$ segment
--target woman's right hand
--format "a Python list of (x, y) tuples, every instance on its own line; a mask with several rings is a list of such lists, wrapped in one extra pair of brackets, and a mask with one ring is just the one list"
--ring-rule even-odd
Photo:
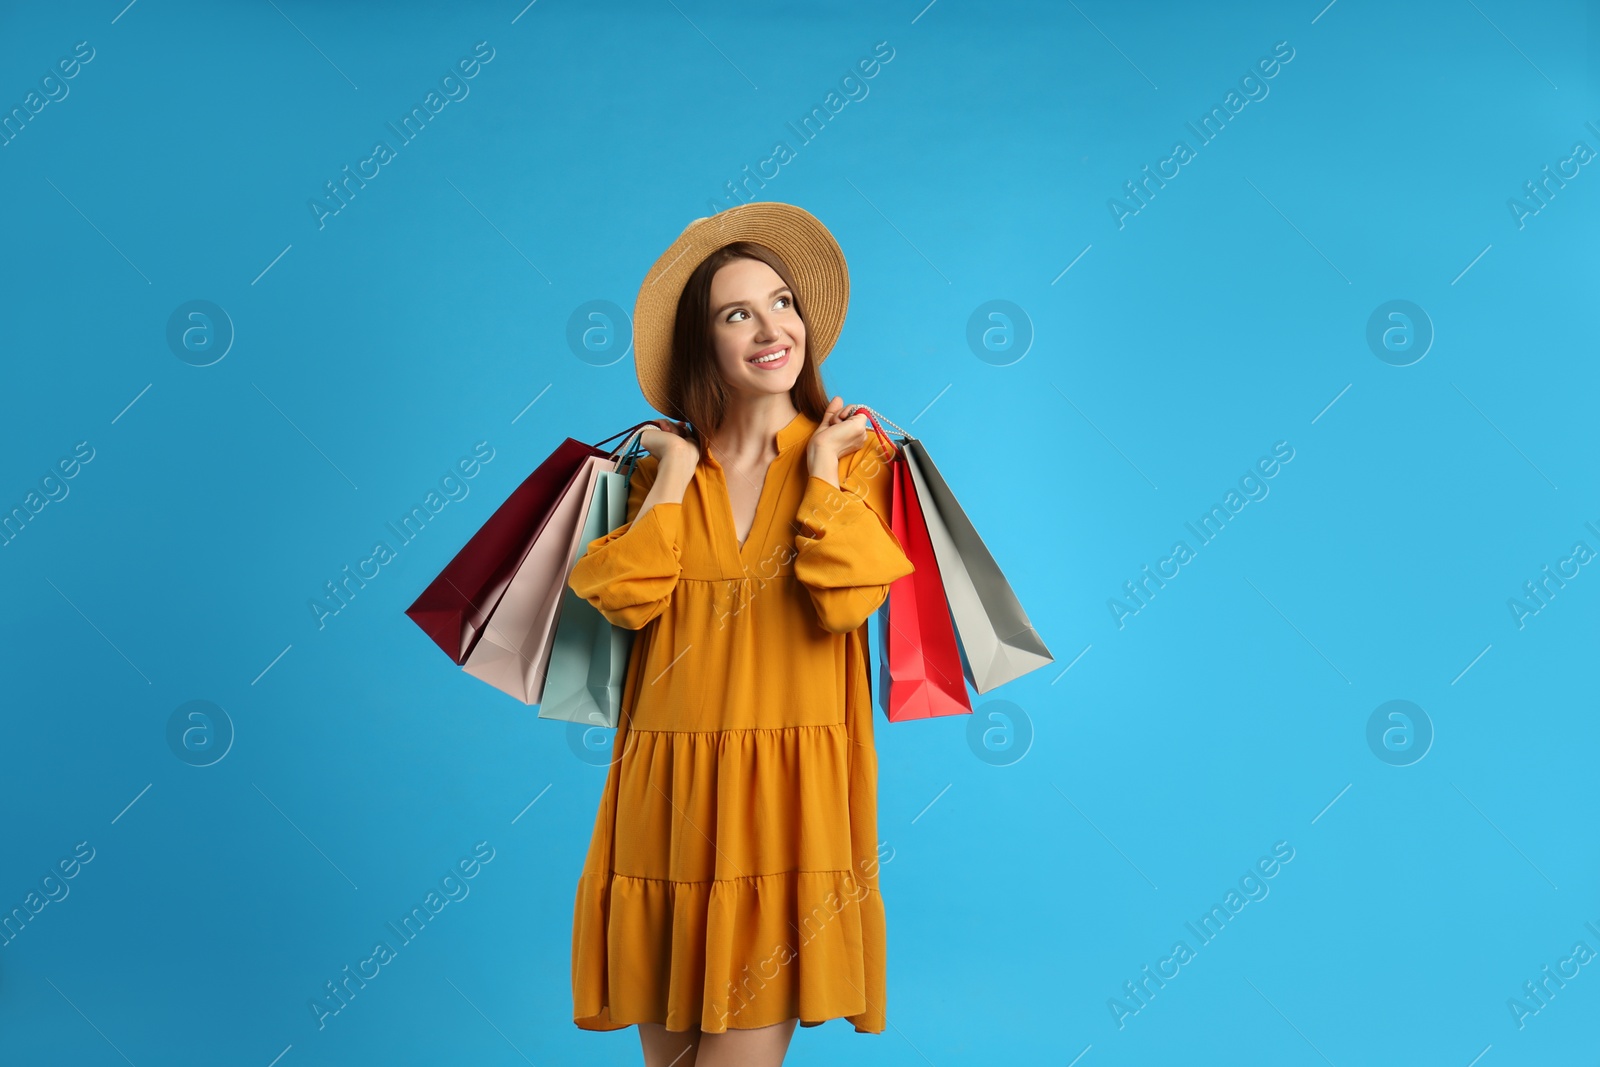
[(687, 469), (692, 469), (698, 465), (700, 454), (700, 444), (686, 423), (658, 418), (640, 432), (640, 446), (651, 454), (657, 456), (663, 465), (680, 464)]

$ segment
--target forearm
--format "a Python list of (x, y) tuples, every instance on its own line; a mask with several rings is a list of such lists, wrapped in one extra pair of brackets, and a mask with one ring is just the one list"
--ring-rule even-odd
[[(638, 508), (631, 521), (590, 542), (571, 570), (567, 584), (576, 595), (592, 604), (610, 623), (637, 631), (658, 616), (669, 604), (681, 572), (682, 501), (695, 467), (692, 457), (686, 465), (682, 460), (658, 463), (648, 489), (640, 481), (631, 487), (630, 511), (638, 500)], [(652, 510), (655, 504), (669, 505), (656, 512)]]
[(887, 521), (892, 495), (886, 465), (859, 463), (844, 472), (845, 489), (841, 487), (840, 456), (826, 451), (806, 452), (810, 477), (796, 516), (794, 575), (809, 591), (821, 628), (838, 634), (857, 629), (884, 601), (893, 582), (915, 570)]
[(834, 453), (808, 446), (806, 457), (809, 474), (822, 479), (837, 490), (840, 486), (839, 479), (839, 456)]
[(667, 457), (660, 463), (655, 480), (632, 521), (637, 525), (656, 503), (681, 503), (694, 474), (696, 464), (674, 457)]

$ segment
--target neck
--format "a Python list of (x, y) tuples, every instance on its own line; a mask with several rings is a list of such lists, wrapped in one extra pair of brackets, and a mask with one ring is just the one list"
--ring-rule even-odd
[(719, 458), (725, 457), (737, 461), (742, 459), (754, 462), (771, 458), (776, 435), (800, 413), (787, 392), (760, 396), (736, 395), (730, 399), (723, 421), (713, 432), (714, 442), (713, 447)]

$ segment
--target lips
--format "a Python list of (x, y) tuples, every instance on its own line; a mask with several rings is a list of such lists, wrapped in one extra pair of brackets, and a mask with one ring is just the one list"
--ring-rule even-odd
[(772, 352), (766, 353), (759, 357), (753, 357), (746, 362), (750, 365), (761, 370), (770, 370), (779, 369), (785, 366), (790, 358), (791, 350), (787, 345), (778, 350), (782, 353), (775, 358), (771, 358)]

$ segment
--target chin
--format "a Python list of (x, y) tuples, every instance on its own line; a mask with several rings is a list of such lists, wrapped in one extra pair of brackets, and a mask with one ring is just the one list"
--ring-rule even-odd
[(797, 382), (804, 367), (804, 357), (798, 360), (791, 358), (790, 363), (779, 372), (761, 371), (748, 366), (744, 367), (740, 377), (747, 391), (761, 395), (789, 393)]

